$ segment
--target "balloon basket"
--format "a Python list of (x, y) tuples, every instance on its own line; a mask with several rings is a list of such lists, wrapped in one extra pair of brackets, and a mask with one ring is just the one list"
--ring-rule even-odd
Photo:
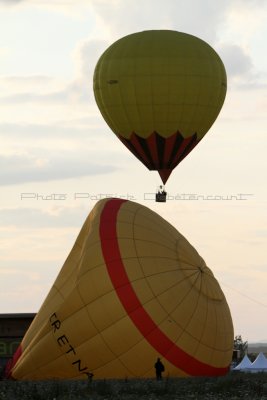
[(158, 202), (166, 202), (167, 195), (167, 191), (166, 193), (164, 186), (161, 185), (158, 189), (156, 194), (155, 201)]

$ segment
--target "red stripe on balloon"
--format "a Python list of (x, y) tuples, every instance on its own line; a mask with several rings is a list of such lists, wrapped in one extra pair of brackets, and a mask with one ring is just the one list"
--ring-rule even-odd
[(191, 152), (191, 150), (199, 143), (199, 139), (197, 142), (197, 138), (196, 135), (194, 135), (187, 138), (184, 138), (184, 139), (174, 159), (173, 161), (172, 159), (171, 168), (175, 169), (174, 168)]
[(14, 367), (21, 356), (22, 354), (22, 347), (23, 346), (19, 345), (15, 353), (14, 352), (13, 358), (9, 360), (5, 368), (4, 375), (6, 378), (11, 379), (12, 379), (12, 371), (13, 367)]
[(157, 148), (156, 135), (154, 131), (146, 140), (148, 145), (148, 147), (156, 169), (160, 168), (159, 167), (158, 146)]
[(176, 133), (167, 138), (166, 139), (165, 143), (164, 156), (163, 163), (165, 167), (167, 166), (171, 158), (172, 151), (177, 137), (178, 135), (182, 135), (178, 132), (176, 132)]
[(130, 138), (131, 143), (134, 147), (138, 154), (140, 156), (144, 163), (150, 167), (152, 167), (151, 164), (151, 162), (147, 156), (140, 143), (138, 140), (138, 136), (136, 134), (132, 134), (131, 139)]
[(127, 313), (136, 327), (153, 348), (167, 360), (175, 366), (186, 373), (193, 376), (214, 376), (225, 375), (228, 371), (228, 367), (224, 368), (217, 368), (201, 362), (188, 354), (171, 341), (163, 331), (158, 327), (144, 308), (137, 296), (130, 282), (122, 261), (117, 234), (117, 217), (122, 204), (127, 200), (115, 199), (109, 199), (106, 203), (102, 211), (100, 219), (100, 234), (102, 250), (104, 258), (110, 278), (119, 298)]

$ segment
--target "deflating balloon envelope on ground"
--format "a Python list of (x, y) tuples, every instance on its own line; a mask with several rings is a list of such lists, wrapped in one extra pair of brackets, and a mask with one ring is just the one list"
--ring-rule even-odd
[(233, 331), (231, 316), (225, 297), (211, 271), (193, 247), (176, 229), (154, 212), (139, 204), (118, 199), (106, 199), (98, 202), (89, 215), (75, 243), (50, 292), (24, 338), (9, 368), (9, 375), (15, 379), (86, 378), (87, 374), (93, 373), (96, 378), (154, 377), (154, 362), (160, 356), (165, 366), (165, 373), (169, 376), (221, 375), (226, 373), (232, 357)]
[(184, 33), (167, 30), (152, 30), (132, 34), (122, 38), (111, 45), (100, 58), (96, 66), (94, 76), (94, 88), (95, 98), (103, 117), (111, 129), (136, 157), (150, 170), (158, 170), (164, 184), (173, 170), (199, 142), (208, 131), (217, 117), (225, 99), (227, 82), (225, 68), (218, 54), (204, 41), (194, 36)]

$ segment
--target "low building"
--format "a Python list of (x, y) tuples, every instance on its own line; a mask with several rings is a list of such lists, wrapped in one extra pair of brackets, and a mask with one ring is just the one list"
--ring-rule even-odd
[(31, 323), (36, 314), (32, 313), (22, 313), (20, 314), (0, 314), (0, 370), (2, 370), (8, 360), (12, 357), (21, 341), (24, 335)]

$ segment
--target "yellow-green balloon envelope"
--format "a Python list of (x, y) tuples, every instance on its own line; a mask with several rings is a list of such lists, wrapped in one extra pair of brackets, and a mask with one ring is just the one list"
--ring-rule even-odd
[(132, 34), (122, 38), (109, 47), (100, 58), (96, 66), (94, 76), (94, 91), (97, 104), (104, 118), (112, 130), (137, 158), (141, 161), (151, 170), (158, 170), (165, 184), (171, 172), (205, 135), (217, 117), (225, 99), (227, 82), (224, 66), (218, 54), (204, 41), (191, 35), (179, 32), (167, 30), (152, 30)]

